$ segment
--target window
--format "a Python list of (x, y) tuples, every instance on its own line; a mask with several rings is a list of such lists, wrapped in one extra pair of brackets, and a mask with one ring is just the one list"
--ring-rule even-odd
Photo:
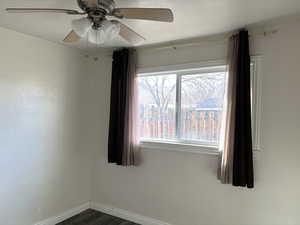
[[(139, 91), (139, 129), (142, 143), (145, 147), (164, 148), (187, 151), (195, 151), (204, 150), (209, 153), (216, 152), (219, 141), (222, 118), (224, 97), (226, 85), (225, 85), (227, 73), (225, 64), (220, 64), (211, 66), (190, 64), (192, 65), (177, 66), (170, 68), (163, 67), (141, 72), (138, 79)], [(252, 77), (254, 78), (255, 63), (251, 63)], [(256, 101), (255, 97), (252, 92), (252, 102)], [(252, 79), (252, 90), (254, 86), (255, 79)], [(254, 115), (258, 111), (252, 109)], [(256, 123), (252, 124), (255, 130)]]

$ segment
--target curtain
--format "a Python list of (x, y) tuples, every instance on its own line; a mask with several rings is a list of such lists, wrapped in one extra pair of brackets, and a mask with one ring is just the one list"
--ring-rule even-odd
[(253, 160), (252, 138), (251, 117), (251, 92), (250, 65), (249, 40), (248, 31), (242, 29), (238, 34), (231, 36), (229, 43), (228, 66), (227, 89), (226, 98), (224, 106), (224, 117), (221, 131), (220, 150), (222, 153), (220, 159), (220, 166), (218, 176), (221, 182), (225, 184), (232, 183), (233, 186), (238, 186), (252, 188), (254, 187)]
[(128, 166), (137, 165), (138, 161), (138, 153), (139, 153), (137, 129), (138, 118), (137, 107), (137, 85), (136, 62), (136, 53), (134, 49), (122, 49), (114, 52), (113, 56), (112, 69), (111, 94), (110, 115), (109, 131), (108, 150), (108, 163), (116, 163), (117, 165)]

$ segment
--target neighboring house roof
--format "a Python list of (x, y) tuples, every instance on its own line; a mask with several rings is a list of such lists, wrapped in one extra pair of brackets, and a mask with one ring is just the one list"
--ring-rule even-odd
[(219, 98), (209, 98), (201, 102), (197, 105), (197, 108), (207, 108), (205, 109), (212, 108), (221, 108), (222, 106), (222, 100)]

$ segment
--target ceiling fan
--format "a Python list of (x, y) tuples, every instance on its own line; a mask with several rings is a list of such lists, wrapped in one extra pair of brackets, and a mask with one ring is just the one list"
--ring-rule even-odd
[(62, 13), (70, 15), (81, 15), (86, 16), (72, 21), (72, 31), (65, 37), (64, 42), (70, 43), (79, 41), (83, 38), (87, 38), (89, 42), (97, 44), (102, 44), (107, 41), (115, 38), (119, 35), (128, 42), (135, 45), (146, 39), (134, 31), (124, 24), (119, 21), (122, 19), (131, 19), (148, 20), (164, 22), (173, 22), (174, 18), (171, 10), (166, 8), (116, 8), (115, 0), (77, 0), (77, 2), (82, 11), (67, 9), (41, 8), (6, 8), (7, 12), (14, 13)]

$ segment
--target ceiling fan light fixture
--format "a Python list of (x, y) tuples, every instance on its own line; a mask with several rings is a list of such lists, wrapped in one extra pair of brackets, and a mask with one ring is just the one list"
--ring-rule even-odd
[(94, 44), (102, 44), (106, 42), (114, 39), (119, 35), (120, 31), (120, 23), (117, 21), (110, 21), (107, 20), (103, 21), (100, 28), (96, 29), (91, 28), (88, 32), (88, 41)]
[(92, 25), (92, 23), (90, 19), (86, 18), (82, 18), (82, 19), (73, 20), (72, 23), (72, 27), (74, 31), (78, 36), (82, 37), (86, 36), (86, 35), (90, 29)]

